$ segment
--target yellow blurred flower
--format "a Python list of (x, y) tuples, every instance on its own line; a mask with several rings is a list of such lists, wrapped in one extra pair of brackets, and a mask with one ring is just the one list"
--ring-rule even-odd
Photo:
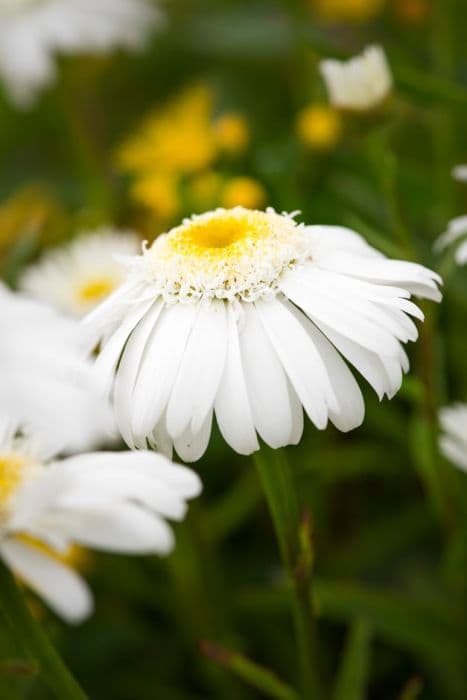
[(156, 173), (146, 175), (136, 180), (132, 187), (131, 192), (134, 200), (150, 209), (159, 219), (168, 220), (176, 216), (180, 209), (180, 200), (178, 190), (178, 179), (175, 175), (155, 172)]
[(0, 253), (4, 252), (14, 245), (23, 237), (35, 233), (48, 242), (55, 242), (58, 237), (58, 231), (61, 227), (63, 214), (53, 197), (39, 186), (30, 185), (18, 190), (0, 205)]
[(392, 10), (395, 17), (401, 22), (410, 25), (415, 25), (423, 22), (427, 18), (431, 11), (431, 4), (430, 0), (395, 0), (392, 6)]
[(188, 195), (193, 204), (193, 207), (201, 211), (207, 209), (213, 208), (218, 204), (219, 196), (222, 186), (222, 178), (219, 173), (212, 171), (207, 171), (193, 177), (188, 186)]
[(311, 0), (312, 7), (322, 20), (330, 22), (345, 22), (349, 21), (358, 22), (365, 22), (371, 20), (381, 12), (385, 4), (385, 0)]
[(248, 144), (250, 136), (249, 127), (245, 118), (240, 114), (233, 112), (226, 112), (215, 122), (214, 126), (217, 144), (221, 150), (231, 154), (235, 154), (243, 152), (246, 148)]
[(342, 124), (339, 112), (331, 106), (318, 104), (309, 104), (298, 113), (295, 126), (296, 132), (301, 141), (308, 147), (322, 150), (326, 150), (334, 148), (340, 140), (342, 132)]
[(117, 154), (117, 162), (121, 169), (130, 173), (157, 172), (188, 174), (208, 167), (215, 158), (217, 151), (216, 141), (211, 122), (213, 103), (213, 95), (207, 86), (198, 85), (185, 91), (155, 112), (146, 120), (136, 134), (121, 146)]
[(265, 204), (267, 195), (265, 190), (261, 183), (251, 177), (243, 176), (235, 177), (229, 180), (224, 187), (222, 194), (221, 201), (222, 206), (226, 208), (232, 208), (236, 206), (241, 206), (248, 209), (253, 209), (262, 208)]

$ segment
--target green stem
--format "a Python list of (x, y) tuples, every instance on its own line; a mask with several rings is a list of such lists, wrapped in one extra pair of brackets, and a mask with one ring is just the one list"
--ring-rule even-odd
[(22, 594), (9, 570), (0, 561), (0, 605), (3, 614), (16, 638), (27, 654), (38, 663), (42, 678), (58, 700), (87, 700), (87, 696), (69, 671), (31, 613)]
[(292, 597), (292, 608), (298, 654), (300, 661), (304, 700), (318, 700), (322, 697), (321, 686), (317, 670), (315, 618), (310, 594), (311, 586), (312, 551), (310, 538), (300, 536), (303, 531), (300, 524), (299, 509), (291, 472), (283, 450), (273, 450), (263, 447), (261, 451), (254, 454), (253, 459), (259, 475), (268, 504), (275, 530), (282, 561), (291, 585)]
[(230, 650), (208, 641), (201, 641), (200, 646), (201, 650), (204, 655), (225, 668), (240, 678), (249, 685), (259, 690), (263, 695), (276, 700), (300, 700), (295, 691), (281, 681), (277, 676), (267, 669), (253, 662), (242, 654)]

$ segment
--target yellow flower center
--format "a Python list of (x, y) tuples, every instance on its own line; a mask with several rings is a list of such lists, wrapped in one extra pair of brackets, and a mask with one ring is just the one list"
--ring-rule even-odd
[(133, 273), (150, 285), (154, 296), (162, 295), (168, 302), (179, 301), (187, 302), (210, 298), (229, 299), (238, 298), (250, 301), (277, 293), (277, 280), (285, 269), (300, 263), (309, 257), (309, 241), (304, 227), (296, 223), (291, 216), (278, 214), (271, 209), (264, 211), (252, 210), (238, 206), (231, 209), (220, 209), (193, 217), (155, 240), (151, 247), (146, 249)]
[(7, 507), (11, 497), (22, 482), (25, 469), (32, 463), (24, 456), (13, 452), (11, 453), (0, 454), (0, 514)]
[(115, 280), (110, 278), (96, 278), (88, 281), (79, 288), (77, 292), (77, 297), (80, 303), (91, 304), (98, 303), (113, 292), (117, 286)]
[(234, 253), (240, 253), (244, 243), (266, 238), (271, 234), (271, 225), (268, 216), (262, 212), (237, 209), (223, 210), (208, 219), (200, 217), (172, 230), (168, 235), (168, 241), (173, 249), (186, 255), (203, 255), (210, 254), (228, 256)]

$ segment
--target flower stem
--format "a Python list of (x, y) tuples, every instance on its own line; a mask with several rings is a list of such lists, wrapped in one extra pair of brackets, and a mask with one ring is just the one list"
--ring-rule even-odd
[(301, 524), (297, 498), (289, 465), (284, 450), (273, 450), (263, 447), (261, 451), (254, 454), (253, 458), (262, 484), (273, 522), (283, 564), (291, 585), (292, 597), (292, 609), (297, 647), (300, 662), (303, 688), (303, 696), (305, 700), (318, 700), (322, 697), (321, 686), (317, 670), (315, 618), (310, 595), (313, 554), (310, 533), (310, 520), (306, 517)]
[(3, 614), (17, 640), (27, 654), (38, 663), (42, 677), (57, 699), (62, 700), (87, 700), (87, 696), (69, 671), (31, 613), (22, 594), (9, 570), (0, 561), (0, 606)]

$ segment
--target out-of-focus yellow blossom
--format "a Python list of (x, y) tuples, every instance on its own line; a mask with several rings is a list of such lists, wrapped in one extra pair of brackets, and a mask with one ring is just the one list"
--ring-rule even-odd
[(230, 154), (235, 154), (243, 152), (246, 148), (248, 144), (250, 136), (249, 126), (246, 120), (242, 115), (232, 112), (226, 112), (215, 122), (214, 126), (217, 143), (220, 149)]
[(410, 25), (414, 25), (422, 23), (428, 16), (431, 10), (431, 4), (430, 0), (395, 0), (392, 6), (392, 10), (395, 17), (401, 22)]
[(321, 150), (326, 150), (334, 148), (340, 140), (342, 132), (342, 126), (341, 117), (338, 111), (331, 106), (318, 104), (309, 104), (298, 113), (295, 126), (297, 135), (304, 144), (308, 147)]
[(255, 209), (262, 208), (266, 201), (266, 192), (261, 183), (254, 179), (246, 176), (235, 177), (229, 180), (224, 187), (222, 194), (221, 201), (222, 206), (226, 208), (231, 208), (239, 206), (249, 209)]
[(371, 20), (381, 12), (385, 4), (385, 0), (311, 0), (312, 7), (323, 21), (332, 22), (365, 22)]
[(214, 171), (207, 171), (195, 176), (191, 179), (188, 188), (188, 195), (193, 204), (193, 207), (201, 211), (215, 207), (218, 203), (223, 181), (222, 176), (218, 173)]
[(167, 174), (155, 172), (144, 176), (135, 181), (131, 191), (134, 199), (149, 209), (159, 218), (165, 220), (169, 220), (176, 216), (180, 209), (180, 200), (178, 190), (178, 179), (172, 174)]
[(211, 120), (213, 104), (213, 95), (207, 86), (199, 85), (187, 90), (151, 115), (134, 136), (124, 143), (117, 154), (117, 162), (123, 170), (135, 174), (158, 172), (186, 174), (196, 172), (209, 166), (216, 157), (217, 147)]
[(44, 241), (53, 242), (58, 238), (58, 230), (61, 226), (63, 215), (58, 205), (50, 195), (39, 186), (29, 185), (17, 191), (0, 205), (0, 254), (15, 245), (23, 236), (34, 233), (40, 234)]

